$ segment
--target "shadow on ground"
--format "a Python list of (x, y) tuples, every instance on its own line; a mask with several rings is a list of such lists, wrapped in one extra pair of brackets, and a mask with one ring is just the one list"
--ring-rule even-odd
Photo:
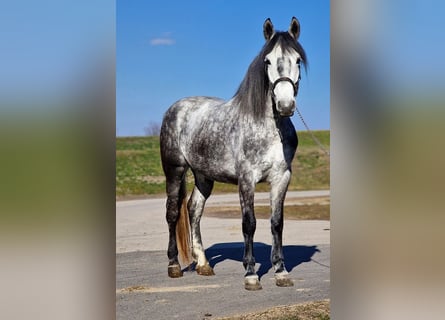
[[(238, 261), (242, 264), (243, 259), (244, 243), (242, 242), (232, 242), (228, 243), (222, 243), (216, 244), (208, 248), (205, 252), (210, 265), (213, 268), (219, 263), (228, 259)], [(286, 269), (290, 272), (295, 267), (304, 262), (309, 262), (314, 254), (321, 251), (315, 246), (309, 246), (291, 245), (289, 246), (283, 246), (283, 252), (285, 260)], [(271, 246), (260, 242), (261, 243), (254, 243), (254, 254), (256, 262), (259, 267), (257, 274), (260, 278), (267, 273), (273, 267), (270, 260)]]

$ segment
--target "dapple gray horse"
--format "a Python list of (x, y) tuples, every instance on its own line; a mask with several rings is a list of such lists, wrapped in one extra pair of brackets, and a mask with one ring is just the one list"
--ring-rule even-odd
[[(291, 165), (298, 143), (296, 131), (289, 117), (294, 113), (300, 75), (300, 65), (306, 66), (306, 55), (298, 40), (300, 29), (299, 21), (293, 16), (288, 31), (276, 33), (270, 18), (264, 22), (263, 31), (266, 42), (261, 51), (250, 65), (245, 77), (233, 98), (228, 101), (209, 97), (187, 97), (173, 104), (167, 111), (163, 120), (160, 137), (162, 165), (166, 178), (166, 189), (167, 193), (166, 216), (169, 232), (168, 256), (169, 260), (168, 273), (170, 277), (181, 277), (182, 273), (178, 258), (178, 251), (184, 263), (191, 263), (190, 251), (196, 266), (197, 274), (214, 275), (206, 257), (201, 239), (200, 222), (206, 200), (210, 195), (215, 181), (238, 184), (242, 215), (242, 230), (245, 242), (243, 264), (246, 271), (244, 283), (247, 290), (261, 290), (261, 285), (255, 270), (255, 260), (253, 252), (253, 239), (256, 227), (256, 219), (254, 213), (254, 197), (255, 185), (260, 182), (269, 182), (270, 188), (272, 246), (271, 261), (275, 271), (276, 285), (281, 286), (292, 286), (293, 282), (289, 277), (284, 264), (282, 244), (283, 220), (283, 204), (291, 176)], [(186, 172), (190, 168), (194, 176), (195, 186), (188, 202), (186, 202)]]

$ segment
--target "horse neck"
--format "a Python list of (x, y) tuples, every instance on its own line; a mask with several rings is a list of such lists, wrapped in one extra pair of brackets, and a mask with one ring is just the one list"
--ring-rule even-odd
[(271, 94), (270, 96), (270, 92), (267, 96), (265, 104), (265, 109), (264, 115), (257, 117), (259, 115), (254, 114), (253, 109), (248, 112), (241, 110), (241, 106), (236, 104), (236, 96), (231, 99), (227, 104), (227, 107), (235, 112), (237, 119), (241, 119), (246, 122), (250, 125), (255, 126), (261, 126), (266, 124), (270, 124), (271, 122), (275, 121), (275, 115), (273, 109), (273, 104)]
[(261, 118), (257, 119), (256, 120), (254, 116), (252, 116), (252, 118), (258, 126), (262, 127), (267, 126), (274, 126), (278, 125), (277, 119), (274, 110), (272, 98), (270, 94), (268, 94), (267, 97), (265, 104), (265, 110), (264, 114)]
[(273, 103), (271, 93), (270, 95), (270, 91), (268, 95), (267, 95), (265, 112), (265, 116), (266, 120), (274, 120), (275, 122), (276, 116), (276, 115), (274, 111)]

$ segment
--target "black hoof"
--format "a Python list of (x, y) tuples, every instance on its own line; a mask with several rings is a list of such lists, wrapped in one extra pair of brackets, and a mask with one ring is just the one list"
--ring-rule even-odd
[(176, 265), (172, 265), (168, 266), (168, 276), (172, 278), (178, 278), (183, 276), (183, 272), (182, 272), (179, 264), (174, 264)]

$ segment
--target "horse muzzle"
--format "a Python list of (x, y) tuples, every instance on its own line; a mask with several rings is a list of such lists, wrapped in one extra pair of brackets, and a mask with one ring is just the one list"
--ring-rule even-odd
[(292, 117), (295, 111), (295, 100), (292, 99), (291, 101), (287, 102), (282, 101), (278, 101), (276, 105), (277, 112), (278, 112), (280, 116), (285, 117)]

